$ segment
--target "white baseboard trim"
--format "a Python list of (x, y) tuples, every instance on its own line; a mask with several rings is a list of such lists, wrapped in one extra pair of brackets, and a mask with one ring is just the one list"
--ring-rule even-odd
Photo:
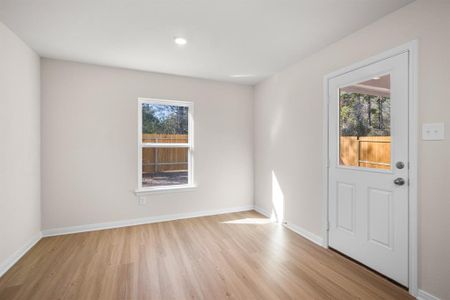
[(291, 223), (287, 222), (283, 225), (287, 228), (291, 230), (305, 238), (318, 245), (322, 247), (323, 247), (323, 238), (301, 227)]
[[(301, 227), (286, 221), (283, 224), (285, 227), (291, 230), (305, 238), (322, 247), (323, 247), (323, 239), (322, 237), (312, 233), (305, 229)], [(262, 208), (255, 205), (254, 210), (269, 218), (271, 217), (271, 213), (268, 211)]]
[(253, 209), (259, 213), (269, 218), (271, 217), (271, 213), (268, 211), (260, 207), (255, 205)]
[(423, 290), (420, 290), (419, 288), (418, 292), (417, 299), (422, 300), (439, 300), (441, 299)]
[(15, 264), (42, 238), (42, 236), (41, 232), (38, 232), (21, 247), (17, 250), (3, 262), (0, 265), (0, 277), (1, 277)]
[(255, 209), (253, 205), (246, 205), (248, 206), (235, 207), (216, 210), (195, 212), (184, 213), (168, 215), (156, 216), (135, 219), (123, 220), (111, 222), (100, 223), (58, 228), (42, 230), (42, 233), (44, 237), (56, 236), (61, 235), (85, 232), (109, 229), (139, 225), (183, 219), (222, 214), (245, 211), (251, 210)]

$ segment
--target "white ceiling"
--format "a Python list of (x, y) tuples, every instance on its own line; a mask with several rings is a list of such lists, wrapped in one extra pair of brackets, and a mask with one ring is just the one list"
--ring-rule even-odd
[[(9, 27), (42, 56), (126, 68), (253, 84), (329, 44), (334, 42), (412, 1), (408, 0), (0, 0), (0, 20)], [(173, 44), (173, 36), (187, 37), (189, 43), (182, 48)], [(230, 77), (233, 75), (252, 75), (249, 77)]]

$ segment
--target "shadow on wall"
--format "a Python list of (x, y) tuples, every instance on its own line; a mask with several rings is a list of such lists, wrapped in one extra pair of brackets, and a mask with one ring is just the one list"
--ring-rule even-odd
[(279, 223), (281, 223), (284, 221), (285, 211), (285, 201), (283, 192), (281, 188), (277, 177), (274, 171), (272, 169), (272, 202), (271, 221)]

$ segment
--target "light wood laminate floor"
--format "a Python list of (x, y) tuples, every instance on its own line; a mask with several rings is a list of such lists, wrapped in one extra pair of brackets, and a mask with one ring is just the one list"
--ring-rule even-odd
[(43, 238), (12, 268), (0, 280), (0, 299), (83, 299), (250, 299), (412, 299), (406, 291), (376, 274), (330, 250), (323, 249), (280, 225), (268, 223), (266, 218), (253, 211), (173, 221), (115, 229)]

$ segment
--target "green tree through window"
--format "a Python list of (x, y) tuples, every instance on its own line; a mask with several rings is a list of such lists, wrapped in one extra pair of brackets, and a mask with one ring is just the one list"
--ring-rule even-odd
[(339, 114), (340, 122), (340, 136), (390, 136), (390, 97), (385, 97), (356, 93), (348, 93), (344, 91), (340, 91), (340, 109)]
[(142, 125), (143, 133), (148, 134), (188, 134), (188, 107), (182, 106), (165, 105), (155, 104), (144, 104), (142, 108)]

